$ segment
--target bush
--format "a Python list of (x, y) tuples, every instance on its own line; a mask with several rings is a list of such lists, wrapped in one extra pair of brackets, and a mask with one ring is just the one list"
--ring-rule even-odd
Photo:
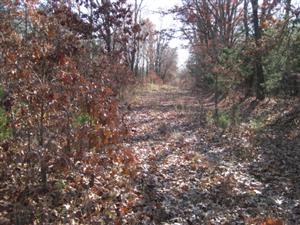
[(92, 122), (92, 120), (91, 116), (87, 115), (89, 114), (83, 113), (78, 115), (75, 118), (75, 125), (80, 126), (82, 126), (91, 122)]
[(217, 122), (219, 127), (222, 127), (220, 128), (224, 129), (228, 128), (231, 124), (231, 122), (229, 114), (225, 112), (220, 112), (218, 117), (218, 121)]
[(214, 117), (214, 113), (211, 111), (210, 110), (207, 114), (206, 119), (207, 123), (211, 125), (214, 124), (215, 124), (223, 129), (224, 129), (228, 128), (231, 124), (231, 120), (230, 115), (226, 112), (219, 112), (218, 117), (216, 118)]
[(4, 89), (1, 85), (0, 87), (0, 98), (1, 100), (4, 96)]
[(11, 138), (11, 128), (9, 126), (9, 119), (4, 109), (2, 108), (0, 108), (0, 141), (3, 141), (9, 138), (10, 136)]

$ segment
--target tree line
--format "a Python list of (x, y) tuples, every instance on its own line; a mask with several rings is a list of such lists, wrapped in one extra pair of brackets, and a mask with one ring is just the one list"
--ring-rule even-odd
[(299, 93), (300, 84), (299, 49), (300, 44), (299, 40), (299, 7), (295, 5), (289, 0), (282, 1), (274, 0), (264, 0), (260, 2), (257, 0), (183, 0), (181, 5), (174, 8), (172, 11), (184, 25), (181, 30), (186, 39), (189, 40), (191, 56), (188, 63), (188, 68), (191, 74), (197, 79), (199, 83), (205, 84), (214, 90), (216, 104), (221, 96), (231, 90), (242, 90), (246, 97), (255, 95), (258, 100), (262, 100), (268, 95), (272, 95), (282, 93), (286, 93), (296, 95)]

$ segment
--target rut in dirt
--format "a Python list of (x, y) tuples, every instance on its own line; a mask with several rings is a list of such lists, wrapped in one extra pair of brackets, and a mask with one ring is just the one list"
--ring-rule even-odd
[(146, 90), (140, 93), (126, 118), (127, 125), (130, 129), (130, 138), (126, 141), (125, 145), (134, 151), (138, 158), (139, 172), (135, 185), (143, 199), (134, 207), (140, 224), (250, 224), (253, 218), (265, 218), (271, 215), (277, 218), (289, 217), (293, 213), (290, 209), (275, 204), (272, 193), (263, 193), (266, 189), (266, 185), (249, 172), (252, 163), (248, 161), (240, 161), (234, 156), (228, 140), (220, 134), (209, 127), (206, 120), (206, 109), (203, 105), (203, 99), (199, 99), (188, 90), (182, 90), (175, 87), (163, 86), (155, 90)]

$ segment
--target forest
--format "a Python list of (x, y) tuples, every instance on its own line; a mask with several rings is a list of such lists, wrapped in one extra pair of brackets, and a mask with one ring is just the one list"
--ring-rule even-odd
[[(0, 0), (0, 225), (54, 224), (137, 225), (296, 225), (300, 224), (300, 18), (300, 2), (289, 0), (171, 0), (166, 1), (132, 0)], [(187, 62), (182, 63), (181, 47), (188, 52)], [(177, 25), (163, 26), (163, 21), (171, 20)], [(159, 16), (159, 25), (151, 13)]]

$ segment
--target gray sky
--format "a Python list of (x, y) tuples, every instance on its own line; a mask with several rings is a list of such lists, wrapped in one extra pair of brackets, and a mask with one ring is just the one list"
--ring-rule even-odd
[[(178, 24), (179, 22), (174, 20), (174, 19), (171, 15), (165, 16), (162, 17), (158, 12), (157, 14), (158, 11), (172, 8), (176, 5), (180, 5), (181, 0), (144, 0), (143, 5), (143, 16), (144, 18), (148, 18), (155, 24), (157, 29), (172, 28), (180, 28), (180, 24)], [(188, 58), (188, 50), (182, 46), (187, 44), (187, 42), (182, 40), (177, 39), (173, 39), (170, 44), (171, 47), (177, 47), (178, 49), (178, 66), (182, 66)], [(134, 0), (129, 0), (130, 3)]]

